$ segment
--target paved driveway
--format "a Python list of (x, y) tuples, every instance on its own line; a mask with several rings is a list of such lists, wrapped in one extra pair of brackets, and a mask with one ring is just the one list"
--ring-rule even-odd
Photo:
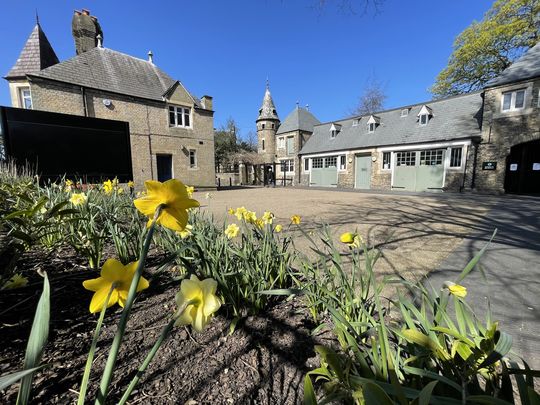
[(502, 329), (512, 334), (514, 341), (514, 350), (516, 354), (523, 357), (533, 368), (540, 369), (540, 198), (503, 196), (474, 230), (441, 265), (438, 270), (432, 272), (429, 279), (435, 286), (447, 280), (454, 280), (465, 265), (485, 244), (491, 236), (494, 229), (498, 229), (496, 237), (486, 252), (480, 263), (487, 272), (487, 284), (477, 270), (463, 281), (469, 292), (467, 299), (479, 314), (485, 313), (489, 296), (494, 320), (499, 320)]
[[(371, 245), (379, 247), (384, 254), (376, 269), (380, 275), (399, 274), (411, 280), (419, 280), (430, 271), (436, 268), (460, 243), (467, 234), (476, 228), (495, 200), (491, 197), (446, 194), (442, 195), (425, 194), (417, 195), (390, 193), (365, 193), (350, 191), (286, 188), (250, 188), (244, 189), (211, 192), (212, 198), (205, 199), (205, 193), (196, 193), (195, 197), (201, 202), (204, 210), (213, 214), (220, 219), (226, 218), (231, 222), (237, 218), (226, 215), (226, 209), (242, 206), (255, 211), (260, 215), (267, 210), (272, 211), (277, 217), (277, 222), (288, 226), (292, 214), (299, 214), (302, 218), (302, 226), (310, 230), (328, 224), (337, 241), (341, 232), (358, 230)], [(303, 251), (306, 246), (306, 242), (297, 232), (294, 243)]]

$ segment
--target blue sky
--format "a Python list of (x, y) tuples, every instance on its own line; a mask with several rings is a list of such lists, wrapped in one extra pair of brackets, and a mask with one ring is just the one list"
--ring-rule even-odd
[[(75, 55), (71, 31), (71, 18), (74, 9), (88, 8), (99, 20), (104, 32), (104, 46), (144, 59), (149, 49), (153, 50), (155, 63), (173, 77), (182, 81), (191, 92), (198, 96), (208, 94), (214, 97), (215, 127), (222, 125), (229, 116), (238, 122), (243, 135), (255, 129), (255, 121), (262, 99), (267, 76), (280, 118), (284, 119), (298, 100), (302, 106), (307, 104), (318, 119), (324, 122), (345, 117), (354, 106), (367, 80), (372, 77), (383, 83), (388, 97), (385, 107), (390, 108), (431, 99), (429, 89), (439, 71), (446, 65), (454, 38), (475, 19), (480, 20), (492, 4), (491, 0), (414, 1), (386, 0), (377, 15), (371, 10), (364, 14), (359, 0), (350, 1), (356, 8), (352, 13), (341, 9), (342, 0), (327, 0), (327, 6), (321, 10), (317, 8), (318, 0), (161, 1), (45, 1), (3, 1), (0, 17), (0, 73), (3, 77), (15, 62), (35, 22), (35, 9), (39, 12), (41, 25), (60, 59), (64, 60)], [(4, 79), (0, 89), (0, 105), (10, 105), (7, 83)]]

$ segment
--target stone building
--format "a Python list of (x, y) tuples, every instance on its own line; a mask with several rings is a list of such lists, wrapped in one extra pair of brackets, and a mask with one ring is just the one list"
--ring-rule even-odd
[(299, 152), (313, 132), (313, 127), (321, 122), (310, 112), (305, 108), (299, 107), (298, 102), (295, 109), (287, 116), (283, 122), (280, 122), (269, 88), (268, 83), (258, 117), (256, 121), (258, 138), (258, 152), (266, 164), (276, 163), (276, 171), (275, 176), (277, 183), (281, 182), (289, 185), (298, 183), (299, 163), (300, 165)]
[(151, 51), (146, 61), (102, 46), (103, 36), (96, 18), (87, 11), (75, 12), (73, 19), (73, 31), (77, 55), (60, 63), (38, 22), (15, 65), (5, 77), (10, 87), (12, 106), (99, 118), (125, 121), (129, 122), (133, 173), (135, 184), (140, 187), (146, 179), (166, 180), (173, 177), (199, 188), (215, 188), (213, 113), (211, 96), (204, 96), (199, 99), (191, 94), (180, 81), (174, 79), (155, 65)]
[(297, 158), (301, 161), (301, 171), (297, 173), (299, 183), (306, 186), (339, 187), (382, 190), (431, 191), (435, 192), (468, 190), (493, 193), (540, 193), (540, 44), (537, 44), (498, 77), (488, 83), (483, 91), (410, 105), (366, 115), (315, 125), (311, 137), (301, 148)]

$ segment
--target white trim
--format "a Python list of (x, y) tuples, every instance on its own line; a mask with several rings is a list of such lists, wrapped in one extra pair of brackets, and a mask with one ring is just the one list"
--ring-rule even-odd
[[(191, 170), (197, 170), (199, 169), (198, 162), (197, 149), (193, 148), (189, 148), (188, 151), (189, 152), (188, 155), (189, 162), (188, 169)], [(192, 150), (194, 153), (194, 166), (191, 165), (191, 154)]]
[[(167, 114), (169, 115), (167, 116), (170, 128), (182, 128), (193, 129), (193, 107), (177, 104), (168, 103)], [(188, 126), (184, 125), (179, 125), (177, 120), (178, 116), (178, 110), (181, 109), (182, 123), (184, 122), (185, 116), (185, 110), (188, 109), (189, 111), (189, 121), (190, 121)], [(171, 123), (170, 119), (170, 115), (171, 111), (170, 110), (171, 106), (174, 110), (175, 123)]]
[[(393, 153), (390, 151), (379, 151), (381, 160), (380, 172), (388, 172), (392, 170), (392, 159)], [(384, 155), (385, 153), (389, 153), (390, 155), (390, 167), (388, 168), (384, 168)]]
[(467, 145), (471, 145), (471, 140), (464, 140), (462, 141), (444, 142), (429, 144), (417, 144), (401, 146), (393, 146), (378, 148), (379, 151), (398, 151), (416, 149), (416, 150), (442, 148), (450, 146)]
[[(528, 98), (528, 88), (526, 87), (517, 89), (501, 92), (501, 96), (500, 113), (504, 113), (516, 111), (521, 111), (526, 109)], [(517, 93), (523, 91), (523, 100), (523, 106), (518, 108), (515, 107), (516, 97), (517, 97)], [(510, 94), (510, 107), (507, 109), (503, 109), (504, 105), (504, 97), (506, 94)]]

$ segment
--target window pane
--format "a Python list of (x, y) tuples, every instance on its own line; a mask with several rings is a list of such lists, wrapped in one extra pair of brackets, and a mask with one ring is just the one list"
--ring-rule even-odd
[(173, 108), (172, 111), (169, 112), (169, 118), (170, 124), (171, 126), (175, 126), (175, 113)]
[(390, 169), (390, 162), (391, 156), (390, 152), (384, 152), (383, 155), (383, 169)]
[(516, 92), (515, 107), (516, 108), (523, 108), (524, 106), (524, 101), (525, 91), (523, 90), (521, 90)]
[(176, 125), (179, 126), (183, 126), (182, 111), (182, 109), (180, 108), (176, 110)]
[(511, 105), (511, 100), (512, 94), (510, 93), (507, 93), (503, 94), (503, 104), (502, 109), (505, 110), (509, 110)]
[(340, 156), (340, 168), (341, 170), (345, 170), (346, 168), (346, 157), (347, 156), (344, 155)]
[(184, 109), (184, 126), (189, 127), (190, 125), (190, 109), (186, 109), (188, 108)]
[(196, 151), (194, 150), (190, 150), (190, 167), (192, 168), (196, 167)]
[(309, 159), (305, 159), (304, 162), (304, 170), (307, 171), (309, 170)]
[(420, 121), (421, 125), (423, 125), (427, 124), (427, 116), (428, 115), (424, 114), (420, 116)]
[(451, 151), (450, 167), (461, 167), (462, 152), (462, 148), (452, 148)]

